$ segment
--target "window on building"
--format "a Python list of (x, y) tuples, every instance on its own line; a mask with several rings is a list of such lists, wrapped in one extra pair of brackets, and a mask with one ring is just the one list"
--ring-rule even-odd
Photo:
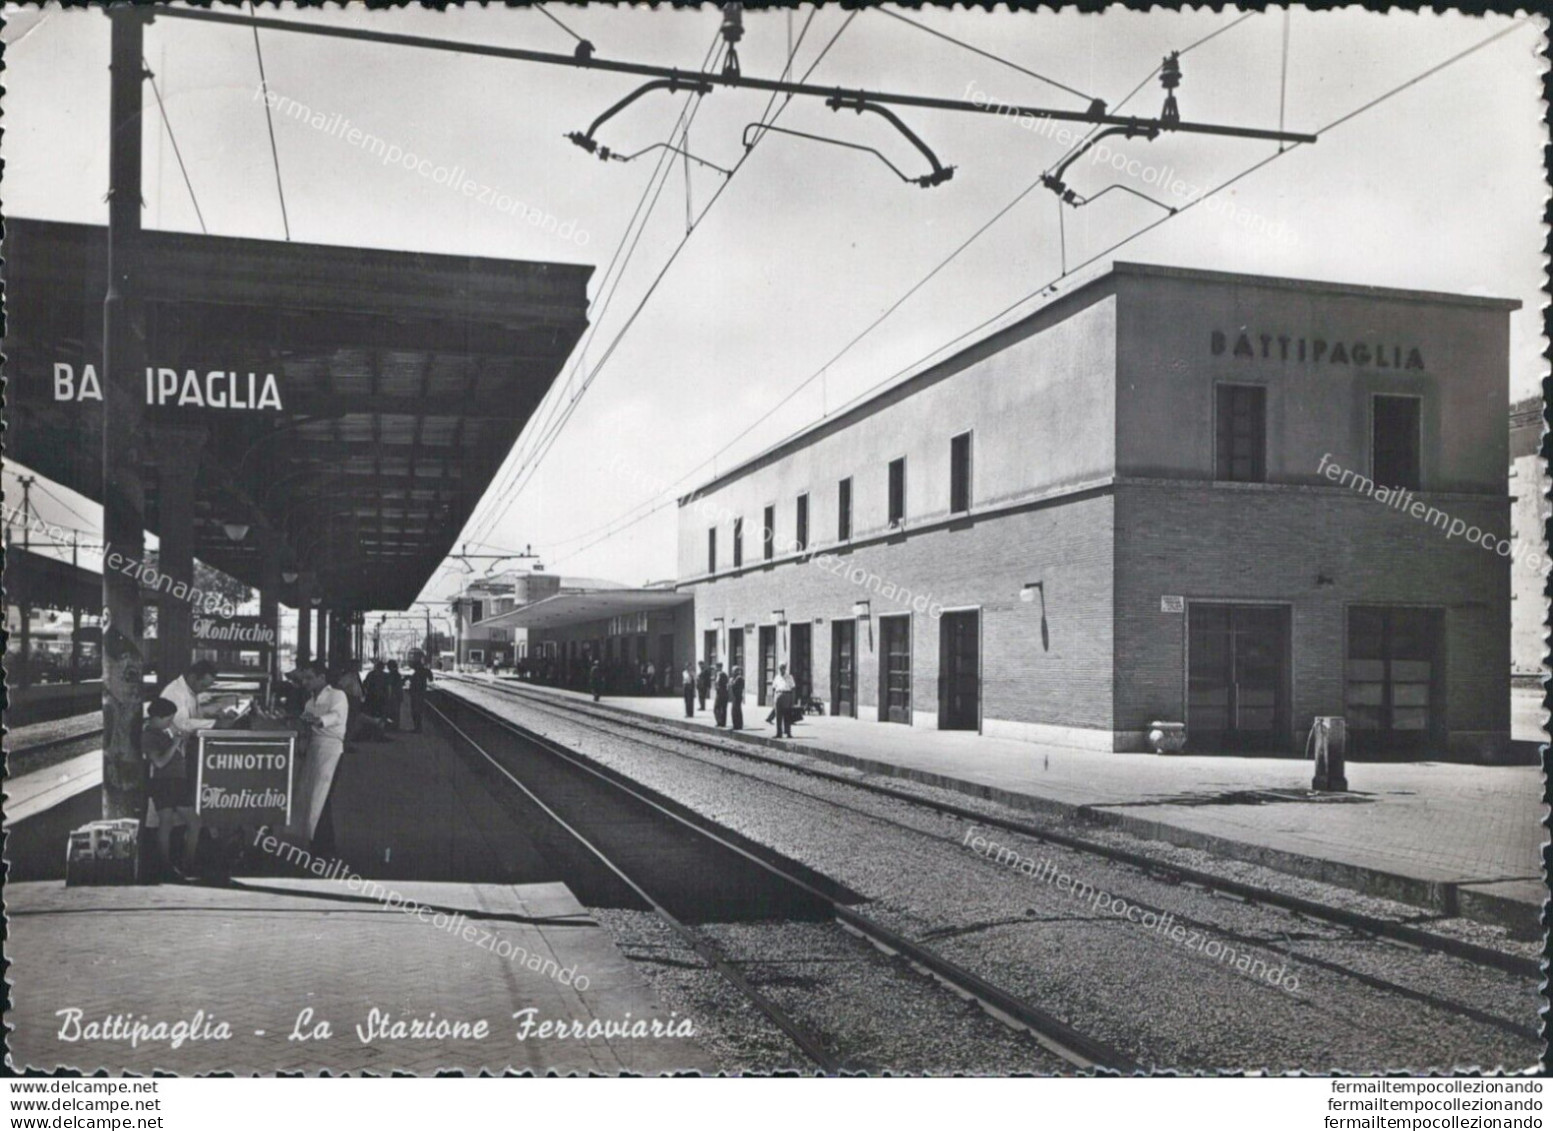
[(807, 493), (798, 496), (796, 503), (795, 528), (795, 549), (800, 552), (808, 549), (809, 535), (809, 497)]
[(952, 438), (950, 458), (950, 511), (956, 513), (969, 511), (971, 504), (972, 461), (972, 435), (968, 432)]
[(716, 527), (708, 529), (707, 544), (707, 572), (711, 574), (717, 571), (717, 536)]
[(762, 536), (763, 544), (763, 559), (768, 561), (773, 558), (775, 545), (775, 505), (764, 507)]
[(1378, 395), (1373, 398), (1372, 419), (1372, 476), (1378, 487), (1419, 489), (1421, 476), (1420, 399), (1416, 397)]
[(891, 461), (888, 470), (888, 523), (893, 526), (903, 523), (905, 516), (905, 485), (906, 461), (904, 457)]
[(1220, 384), (1217, 388), (1216, 419), (1216, 480), (1236, 482), (1265, 482), (1266, 475), (1266, 389), (1260, 386)]
[(736, 518), (733, 525), (732, 548), (732, 555), (733, 567), (737, 569), (742, 566), (742, 545), (743, 523), (742, 518)]
[(837, 536), (839, 541), (847, 541), (852, 535), (852, 480), (850, 477), (840, 481), (838, 485), (838, 527)]

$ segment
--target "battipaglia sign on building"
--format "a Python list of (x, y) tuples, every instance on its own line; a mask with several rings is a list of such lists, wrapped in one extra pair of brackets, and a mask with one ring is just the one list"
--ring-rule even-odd
[[(145, 404), (158, 407), (191, 407), (236, 410), (283, 410), (280, 390), (274, 374), (217, 370), (205, 372), (148, 366), (145, 370)], [(55, 402), (103, 401), (100, 379), (95, 366), (86, 363), (78, 375), (72, 363), (54, 362), (52, 392)]]
[(1221, 356), (1227, 352), (1238, 358), (1276, 360), (1286, 362), (1339, 364), (1380, 369), (1425, 369), (1421, 351), (1416, 346), (1404, 347), (1395, 343), (1339, 340), (1330, 342), (1322, 338), (1278, 334), (1237, 332), (1232, 339), (1221, 330), (1212, 330), (1210, 338), (1210, 351), (1213, 356)]

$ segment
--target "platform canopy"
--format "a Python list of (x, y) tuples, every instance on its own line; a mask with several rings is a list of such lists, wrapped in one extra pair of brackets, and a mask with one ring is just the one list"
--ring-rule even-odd
[(101, 575), (60, 559), (28, 550), (17, 544), (7, 548), (5, 555), (4, 580), (7, 604), (40, 608), (73, 609), (94, 612), (102, 607), (102, 580)]
[[(146, 430), (143, 441), (147, 528), (161, 535), (159, 470), (194, 460), (194, 556), (252, 586), (262, 587), (261, 546), (273, 547), (283, 574), (299, 573), (326, 607), (340, 611), (406, 608), (440, 563), (586, 326), (588, 266), (363, 249), (149, 231), (143, 234), (138, 291), (144, 313)], [(7, 440), (13, 459), (96, 501), (102, 502), (102, 325), (107, 272), (105, 228), (9, 218), (5, 230)]]
[(690, 603), (693, 599), (693, 593), (659, 589), (616, 589), (603, 591), (561, 594), (541, 600), (479, 622), (481, 627), (508, 627), (538, 630), (554, 629), (633, 614), (671, 609)]

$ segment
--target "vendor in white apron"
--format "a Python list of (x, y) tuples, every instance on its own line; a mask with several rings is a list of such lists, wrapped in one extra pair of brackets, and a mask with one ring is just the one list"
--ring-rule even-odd
[(308, 697), (301, 718), (309, 727), (308, 751), (301, 794), (306, 820), (306, 833), (310, 839), (317, 837), (319, 821), (330, 793), (337, 768), (343, 753), (349, 707), (345, 693), (329, 685), (326, 669), (320, 664), (305, 664), (299, 669), (298, 680)]

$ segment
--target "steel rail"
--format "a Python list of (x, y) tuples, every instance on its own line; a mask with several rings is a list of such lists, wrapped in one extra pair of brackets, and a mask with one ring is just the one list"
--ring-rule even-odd
[(1307, 144), (1316, 143), (1317, 135), (1185, 121), (1171, 121), (999, 103), (983, 104), (957, 99), (872, 91), (689, 70), (645, 64), (393, 33), (317, 25), (264, 17), (250, 17), (200, 9), (160, 7), (146, 13), (148, 19), (172, 18), (434, 50), (670, 80), (688, 85), (694, 83), (825, 98), (862, 99), (875, 103), (926, 109), (1066, 121), (1204, 135)]
[[(1416, 948), (1438, 952), (1520, 977), (1541, 978), (1541, 959), (1525, 957), (1352, 910), (1323, 903), (1068, 834), (886, 786), (793, 763), (757, 752), (733, 749), (678, 728), (652, 724), (650, 720), (624, 719), (608, 707), (610, 721), (678, 741), (683, 741), (737, 757), (842, 784), (972, 821), (979, 825), (1015, 832), (1034, 840), (1101, 857), (1155, 874), (1164, 873), (1204, 888), (1219, 891), (1251, 903), (1267, 905)], [(570, 717), (597, 717), (591, 705), (561, 706), (560, 701), (506, 685), (459, 677), (460, 682), (491, 689)]]
[[(459, 703), (509, 732), (601, 780), (697, 834), (724, 847), (831, 908), (837, 921), (870, 939), (875, 945), (899, 954), (931, 972), (939, 980), (1028, 1031), (1039, 1044), (1081, 1070), (1106, 1069), (1125, 1073), (1140, 1070), (1138, 1065), (1109, 1045), (1083, 1034), (1047, 1011), (994, 985), (927, 948), (858, 913), (761, 854), (731, 841), (725, 832), (685, 806), (644, 792), (644, 787), (579, 755), (556, 742), (505, 718), (462, 696)], [(532, 794), (468, 736), (458, 732), (531, 798)], [(590, 850), (653, 905), (658, 906), (591, 844)], [(586, 844), (586, 840), (564, 823), (567, 830)]]
[[(1314, 955), (1280, 950), (1269, 940), (1252, 936), (1172, 910), (1168, 911), (1181, 926), (1212, 932), (1247, 946), (1277, 951), (1293, 961), (1361, 982), (1370, 987), (1487, 1025), (1521, 1038), (1538, 1039), (1537, 1028), (1349, 966)], [(614, 729), (599, 724), (596, 717), (558, 709), (546, 709), (535, 705), (535, 709), (590, 730), (697, 761), (713, 769), (747, 778), (751, 775), (709, 759), (683, 753), (633, 733), (628, 738), (620, 732), (636, 729), (622, 721), (611, 719)], [(912, 825), (830, 798), (808, 793), (793, 786), (757, 777), (756, 781), (916, 835), (934, 836)], [(1166, 914), (1167, 908), (1135, 899), (1128, 901), (1145, 913)], [(866, 784), (821, 773), (813, 775), (838, 784), (852, 785), (871, 792)], [(751, 756), (750, 760), (803, 773), (807, 771), (767, 758)], [(650, 731), (666, 742), (680, 741), (676, 736)], [(1254, 901), (1226, 892), (1226, 897), (1250, 904)], [(912, 800), (911, 795), (899, 794), (891, 799)], [(982, 817), (979, 824), (990, 825), (991, 821)], [(706, 743), (706, 749), (722, 749)], [(930, 801), (924, 806), (937, 809)]]

